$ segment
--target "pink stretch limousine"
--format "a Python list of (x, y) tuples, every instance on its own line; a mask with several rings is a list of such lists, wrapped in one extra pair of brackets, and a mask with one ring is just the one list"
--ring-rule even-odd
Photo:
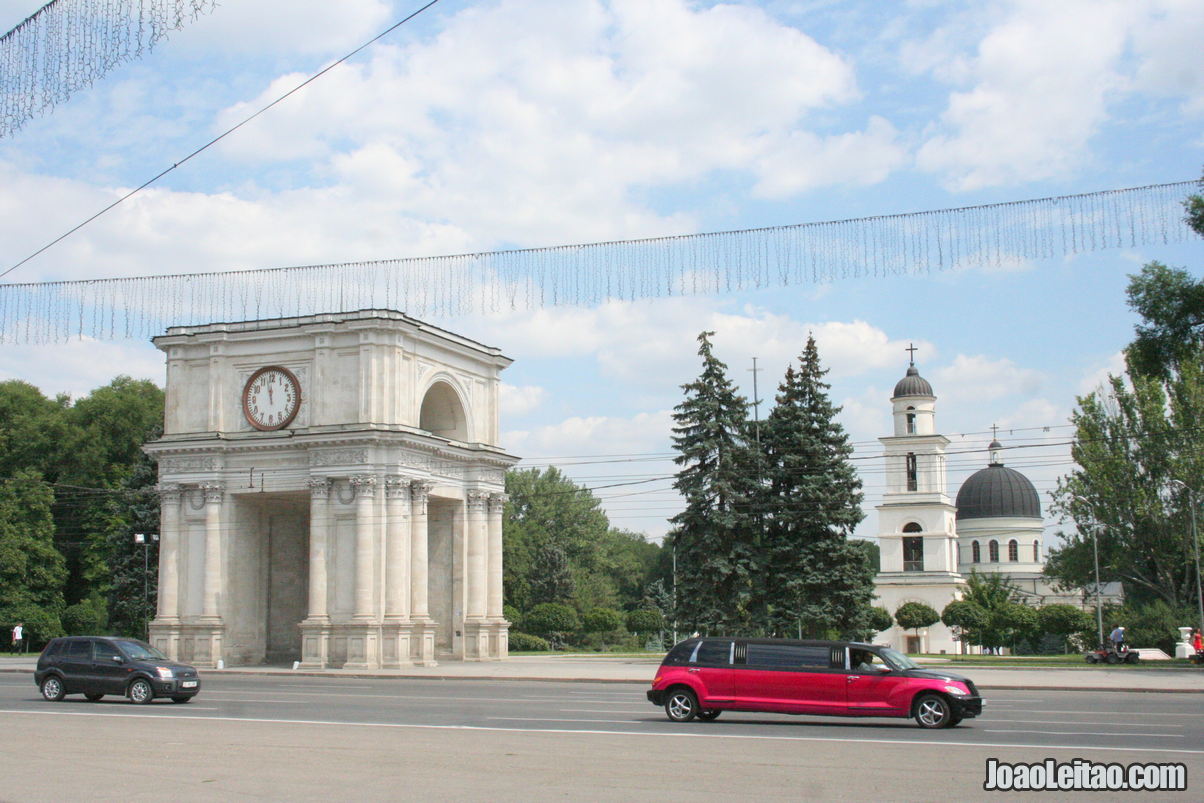
[(668, 718), (677, 722), (715, 719), (723, 711), (769, 712), (791, 714), (914, 718), (924, 728), (948, 727), (981, 714), (984, 703), (972, 681), (962, 676), (938, 670), (924, 670), (905, 655), (889, 648), (853, 642), (726, 638), (693, 638), (679, 644), (670, 650), (657, 672), (646, 697), (657, 706), (664, 706)]

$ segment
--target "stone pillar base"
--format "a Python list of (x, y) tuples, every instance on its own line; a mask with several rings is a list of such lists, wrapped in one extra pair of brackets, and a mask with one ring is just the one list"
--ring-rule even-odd
[(301, 662), (299, 668), (311, 670), (328, 668), (330, 660), (330, 642), (331, 626), (328, 621), (303, 620), (298, 626), (301, 632)]
[(482, 619), (467, 619), (463, 625), (463, 661), (483, 661), (490, 660), (488, 624)]
[(161, 621), (156, 620), (150, 624), (150, 643), (174, 661), (190, 664), (200, 668), (216, 668), (219, 661), (224, 661), (224, 625), (221, 621), (202, 623), (188, 623)]
[(348, 669), (376, 669), (381, 667), (381, 625), (373, 623), (347, 624), (335, 626), (340, 638), (345, 639), (346, 647), (346, 659), (341, 668)]
[(508, 630), (510, 626), (509, 622), (499, 617), (488, 622), (486, 626), (488, 634), (488, 653), (491, 660), (505, 660), (508, 656)]
[(407, 622), (390, 622), (386, 621), (381, 629), (381, 668), (401, 668), (413, 666), (412, 653), (412, 644), (413, 626)]
[(411, 625), (411, 658), (413, 665), (431, 667), (439, 665), (435, 659), (435, 645), (436, 623), (428, 618), (414, 621)]

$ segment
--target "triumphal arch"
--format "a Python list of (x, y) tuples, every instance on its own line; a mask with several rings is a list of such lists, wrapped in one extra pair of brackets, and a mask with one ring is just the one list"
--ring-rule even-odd
[(151, 641), (171, 657), (204, 667), (298, 661), (305, 667), (383, 668), (434, 664), (441, 658), (494, 661), (507, 655), (507, 628), (502, 609), (502, 514), (505, 470), (518, 460), (499, 448), (499, 373), (512, 362), (495, 349), (388, 309), (170, 328), (153, 341), (168, 359), (164, 435), (144, 448), (159, 461), (161, 507), (158, 611), (150, 627)]

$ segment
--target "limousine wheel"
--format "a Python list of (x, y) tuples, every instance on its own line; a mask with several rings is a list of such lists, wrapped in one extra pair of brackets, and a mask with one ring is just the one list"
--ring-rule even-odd
[(953, 724), (953, 716), (951, 706), (945, 698), (937, 694), (925, 694), (916, 699), (914, 710), (915, 719), (921, 727), (931, 729), (943, 728)]
[(705, 710), (698, 712), (697, 718), (703, 721), (712, 721), (719, 717), (721, 710)]
[(665, 708), (668, 718), (676, 722), (687, 722), (692, 720), (699, 714), (699, 708), (696, 696), (688, 689), (679, 688), (672, 690), (666, 699)]

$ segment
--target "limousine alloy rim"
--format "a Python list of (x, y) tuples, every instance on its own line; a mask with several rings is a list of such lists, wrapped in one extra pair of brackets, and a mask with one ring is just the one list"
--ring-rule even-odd
[(918, 701), (916, 709), (916, 717), (920, 724), (927, 728), (941, 728), (951, 716), (951, 711), (948, 703), (938, 696), (929, 694), (924, 696)]
[(692, 692), (683, 689), (673, 690), (666, 702), (667, 715), (674, 721), (686, 722), (694, 718), (697, 708), (697, 703)]

